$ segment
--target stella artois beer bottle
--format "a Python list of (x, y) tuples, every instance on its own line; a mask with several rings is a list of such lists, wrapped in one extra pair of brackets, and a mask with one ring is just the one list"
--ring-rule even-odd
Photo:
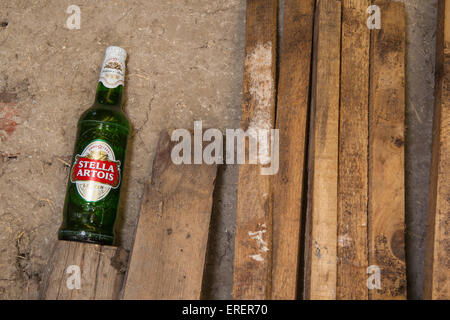
[(130, 131), (129, 121), (122, 110), (122, 99), (125, 71), (126, 51), (119, 47), (107, 47), (106, 53), (101, 72), (94, 104), (82, 114), (78, 122), (78, 130), (63, 212), (63, 221), (58, 233), (58, 238), (62, 240), (77, 241), (109, 245), (114, 244), (115, 234), (114, 228), (117, 214), (122, 180), (127, 141)]

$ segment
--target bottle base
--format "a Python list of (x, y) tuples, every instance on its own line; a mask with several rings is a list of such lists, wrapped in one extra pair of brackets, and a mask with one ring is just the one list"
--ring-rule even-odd
[(84, 231), (59, 230), (58, 235), (58, 240), (71, 241), (82, 242), (87, 243), (103, 245), (114, 245), (114, 237), (106, 235), (93, 233), (92, 232)]

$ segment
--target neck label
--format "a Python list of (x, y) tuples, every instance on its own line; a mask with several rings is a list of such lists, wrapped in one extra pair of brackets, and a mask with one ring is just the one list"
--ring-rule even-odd
[(116, 57), (110, 57), (106, 56), (103, 63), (99, 81), (107, 88), (115, 88), (120, 85), (124, 85), (125, 63)]

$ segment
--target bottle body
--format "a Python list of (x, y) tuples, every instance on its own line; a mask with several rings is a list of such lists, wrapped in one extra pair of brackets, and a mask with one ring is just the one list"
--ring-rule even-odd
[(103, 82), (99, 82), (95, 102), (93, 106), (83, 113), (78, 122), (76, 140), (63, 211), (63, 220), (57, 236), (60, 240), (79, 241), (107, 245), (113, 245), (115, 241), (115, 227), (121, 191), (127, 143), (130, 130), (129, 122), (121, 108), (123, 84), (108, 88)]

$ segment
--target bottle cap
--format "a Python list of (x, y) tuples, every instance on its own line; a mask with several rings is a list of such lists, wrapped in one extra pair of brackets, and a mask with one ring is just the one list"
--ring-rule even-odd
[(126, 50), (120, 47), (116, 46), (109, 46), (106, 50), (105, 57), (110, 58), (116, 58), (120, 60), (121, 62), (125, 62), (127, 55)]

